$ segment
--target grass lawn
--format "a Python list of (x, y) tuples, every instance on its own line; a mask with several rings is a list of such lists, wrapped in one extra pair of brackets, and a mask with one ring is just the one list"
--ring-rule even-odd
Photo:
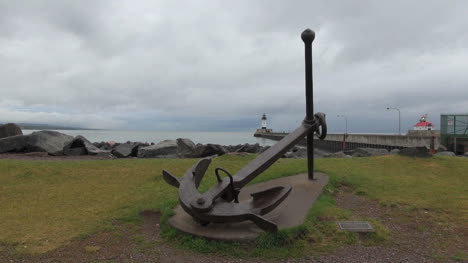
[[(195, 159), (176, 160), (170, 159), (133, 159), (129, 160), (87, 161), (42, 161), (0, 160), (0, 246), (14, 246), (19, 253), (41, 253), (59, 247), (76, 238), (82, 238), (99, 231), (111, 231), (115, 220), (137, 224), (141, 221), (137, 213), (143, 210), (162, 211), (165, 219), (170, 216), (171, 210), (177, 203), (177, 189), (166, 184), (161, 176), (161, 170), (166, 169), (179, 176), (194, 163)], [(257, 245), (245, 250), (247, 245), (208, 241), (182, 234), (163, 223), (163, 237), (174, 245), (202, 252), (215, 252), (219, 254), (242, 256), (268, 256), (278, 258), (303, 255), (309, 253), (327, 251), (340, 245), (356, 242), (357, 234), (336, 231), (334, 220), (350, 218), (350, 212), (335, 206), (333, 195), (334, 188), (341, 184), (350, 185), (357, 193), (379, 201), (382, 206), (399, 206), (409, 210), (427, 209), (432, 211), (432, 221), (444, 224), (461, 224), (467, 228), (468, 216), (468, 183), (466, 179), (468, 168), (468, 158), (436, 157), (428, 159), (418, 159), (394, 156), (342, 159), (316, 159), (317, 169), (330, 174), (330, 184), (309, 214), (307, 222), (303, 226), (273, 234), (265, 234), (255, 241)], [(214, 160), (201, 186), (202, 192), (215, 183), (214, 167), (223, 167), (234, 173), (256, 156), (222, 156)], [(252, 183), (307, 171), (304, 159), (281, 159), (266, 172)], [(388, 231), (377, 222), (373, 222), (378, 231), (369, 237), (369, 243), (384, 242), (388, 237)], [(328, 218), (332, 220), (324, 221), (317, 218)]]

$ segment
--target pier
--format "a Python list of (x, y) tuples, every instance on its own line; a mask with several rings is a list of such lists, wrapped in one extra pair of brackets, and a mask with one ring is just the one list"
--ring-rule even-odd
[[(441, 139), (439, 131), (432, 131), (416, 132), (412, 131), (404, 135), (370, 134), (354, 134), (332, 133), (328, 133), (326, 138), (324, 140), (314, 139), (314, 146), (323, 150), (335, 152), (352, 150), (358, 148), (383, 148), (388, 150), (412, 147), (426, 147), (429, 149), (437, 149), (441, 144)], [(260, 137), (273, 140), (280, 140), (288, 133), (264, 132), (260, 132), (257, 130), (254, 135), (256, 137)], [(305, 146), (305, 140), (298, 143), (300, 145)]]

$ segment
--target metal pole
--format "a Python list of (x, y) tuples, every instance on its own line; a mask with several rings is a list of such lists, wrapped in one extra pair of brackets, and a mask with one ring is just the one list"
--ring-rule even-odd
[(345, 132), (343, 138), (342, 146), (342, 150), (346, 150), (346, 140), (348, 131), (348, 127), (347, 114), (342, 114), (344, 115), (337, 115), (337, 117), (343, 117), (345, 120)]
[[(302, 32), (301, 37), (304, 43), (305, 47), (305, 78), (306, 100), (306, 115), (305, 122), (311, 123), (314, 119), (313, 110), (313, 78), (312, 74), (313, 70), (312, 65), (312, 43), (315, 37), (315, 32), (309, 29), (307, 29)], [(308, 178), (312, 181), (314, 178), (314, 154), (313, 152), (314, 146), (313, 142), (314, 138), (314, 131), (307, 135), (307, 147), (308, 169)]]
[(401, 135), (401, 114), (399, 109), (397, 109), (399, 114), (399, 135)]
[(399, 114), (399, 127), (398, 125), (399, 129), (399, 133), (397, 134), (401, 135), (401, 113), (399, 108), (391, 107), (387, 107), (387, 110), (397, 110)]
[(347, 117), (345, 114), (345, 132), (347, 135), (348, 131), (348, 124)]

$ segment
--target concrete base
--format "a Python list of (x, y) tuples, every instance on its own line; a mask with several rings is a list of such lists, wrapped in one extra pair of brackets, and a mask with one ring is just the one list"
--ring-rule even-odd
[[(244, 187), (241, 192), (239, 197), (240, 201), (251, 199), (250, 193), (257, 192), (270, 187), (282, 185), (288, 185), (292, 186), (292, 190), (290, 194), (278, 207), (268, 214), (264, 215), (264, 217), (276, 223), (279, 229), (289, 228), (303, 224), (307, 214), (313, 203), (322, 192), (328, 181), (328, 177), (326, 174), (314, 172), (315, 180), (309, 180), (306, 173), (277, 179)], [(255, 239), (263, 231), (250, 221), (246, 221), (238, 223), (220, 224), (211, 223), (206, 226), (202, 226), (194, 221), (192, 217), (185, 212), (179, 205), (175, 210), (175, 215), (169, 219), (169, 224), (174, 227), (186, 233), (211, 239), (224, 240), (234, 240), (238, 241)]]

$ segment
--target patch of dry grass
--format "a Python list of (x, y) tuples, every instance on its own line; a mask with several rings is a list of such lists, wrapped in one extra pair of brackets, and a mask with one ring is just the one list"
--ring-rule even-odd
[(194, 160), (167, 160), (77, 161), (22, 161), (0, 160), (0, 241), (10, 244), (15, 244), (29, 252), (42, 252), (55, 248), (73, 238), (96, 230), (108, 224), (110, 218), (114, 218), (124, 215), (137, 207), (144, 207), (148, 209), (156, 209), (158, 204), (157, 199), (176, 198), (175, 192), (164, 184), (160, 178), (160, 173), (164, 166), (178, 173), (193, 164)]

